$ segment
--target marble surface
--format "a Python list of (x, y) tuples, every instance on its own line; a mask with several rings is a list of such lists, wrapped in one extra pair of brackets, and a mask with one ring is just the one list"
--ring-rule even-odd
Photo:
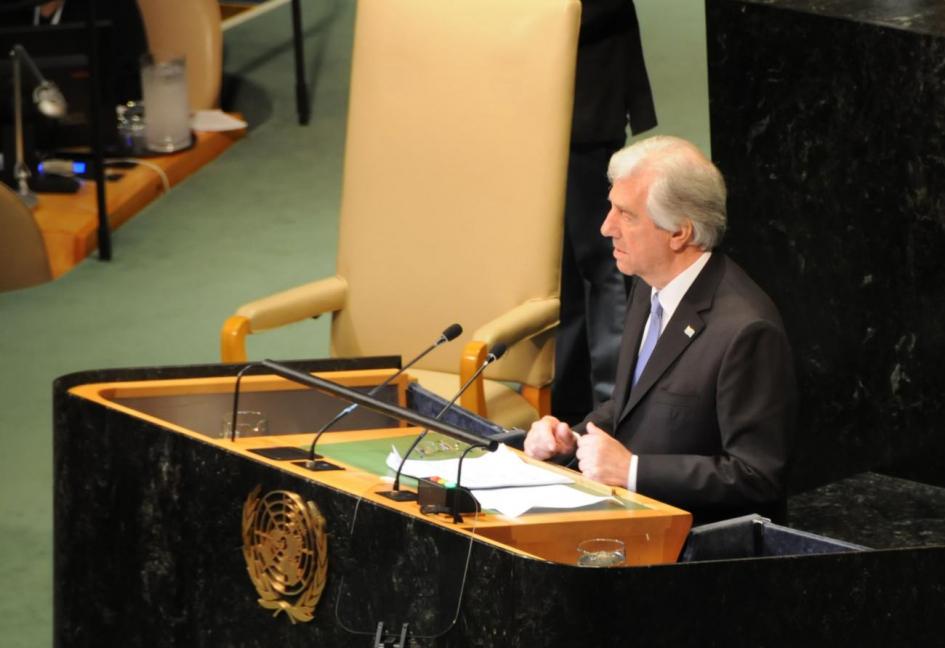
[(789, 498), (788, 510), (790, 524), (818, 534), (879, 549), (945, 545), (945, 488), (938, 487), (875, 473), (862, 473)]
[(745, 0), (751, 4), (767, 5), (778, 8), (797, 10), (819, 15), (841, 18), (919, 32), (934, 34), (945, 34), (945, 4), (939, 0)]
[[(945, 29), (941, 36), (890, 28), (861, 20), (826, 18), (828, 5), (849, 15), (881, 8), (877, 2), (808, 2), (808, 11), (796, 11), (802, 2), (707, 0), (707, 21), (712, 155), (728, 181), (730, 227), (722, 246), (772, 297), (781, 310), (797, 361), (800, 399), (798, 432), (790, 488), (794, 494), (853, 474), (873, 470), (945, 486), (945, 374), (940, 367), (945, 354), (945, 265), (942, 261), (945, 244)], [(928, 7), (928, 3), (885, 2), (886, 9)]]
[[(123, 413), (66, 394), (67, 386), (93, 381), (211, 374), (211, 367), (102, 371), (71, 375), (57, 381), (54, 395), (55, 527), (54, 646), (187, 646), (282, 647), (366, 645), (379, 620), (392, 629), (409, 622), (415, 646), (611, 646), (645, 642), (663, 645), (732, 645), (809, 644), (812, 637), (854, 644), (929, 645), (940, 639), (939, 620), (945, 612), (945, 547), (730, 560), (619, 569), (588, 569), (534, 560), (358, 498)], [(295, 624), (260, 607), (243, 560), (240, 535), (243, 502), (258, 485), (264, 492), (287, 489), (316, 504), (327, 522), (329, 579), (312, 622)]]

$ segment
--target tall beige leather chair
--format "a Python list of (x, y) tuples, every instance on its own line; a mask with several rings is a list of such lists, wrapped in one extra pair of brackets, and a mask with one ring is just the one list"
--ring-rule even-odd
[(45, 243), (31, 210), (22, 202), (16, 193), (4, 184), (0, 183), (0, 292), (28, 287), (48, 281), (52, 279)]
[(182, 54), (186, 57), (189, 99), (192, 110), (210, 109), (218, 106), (222, 76), (222, 45), (221, 12), (218, 0), (137, 0), (144, 24), (150, 52), (159, 59), (173, 58)]
[[(400, 353), (406, 360), (427, 346), (443, 328), (456, 320), (466, 328), (460, 340), (433, 352), (409, 372), (425, 386), (449, 398), (498, 340), (511, 347), (461, 403), (505, 426), (525, 426), (549, 409), (549, 388), (553, 375), (553, 327), (557, 325), (564, 196), (580, 3), (575, 0), (359, 0), (356, 19), (336, 275), (242, 306), (224, 325), (221, 345), (224, 362), (245, 361), (245, 336), (332, 311), (332, 354), (340, 357)], [(521, 394), (501, 381), (521, 386)]]

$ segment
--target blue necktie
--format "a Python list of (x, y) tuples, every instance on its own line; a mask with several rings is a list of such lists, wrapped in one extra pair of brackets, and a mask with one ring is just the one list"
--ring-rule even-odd
[(649, 320), (649, 325), (646, 337), (640, 350), (633, 375), (632, 386), (636, 385), (655, 347), (660, 334), (663, 311), (658, 299), (658, 293), (653, 293), (651, 300), (651, 308)]

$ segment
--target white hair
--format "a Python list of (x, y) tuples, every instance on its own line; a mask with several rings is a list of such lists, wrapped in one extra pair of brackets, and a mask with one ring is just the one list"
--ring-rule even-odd
[(705, 250), (713, 249), (720, 241), (726, 226), (726, 187), (721, 173), (694, 145), (680, 138), (668, 136), (655, 136), (640, 141), (618, 151), (611, 157), (608, 168), (608, 177), (612, 184), (637, 172), (647, 172), (652, 174), (646, 205), (653, 222), (662, 229), (675, 233), (688, 220), (693, 225), (693, 244)]

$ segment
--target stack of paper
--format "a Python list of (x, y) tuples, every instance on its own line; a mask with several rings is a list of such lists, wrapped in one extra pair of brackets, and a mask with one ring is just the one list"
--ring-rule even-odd
[(196, 131), (213, 132), (217, 132), (242, 129), (247, 127), (247, 122), (227, 114), (219, 110), (201, 110), (194, 113), (191, 118), (191, 128)]
[[(463, 461), (460, 485), (470, 489), (484, 508), (495, 510), (509, 517), (518, 517), (532, 508), (554, 508), (567, 509), (584, 507), (607, 500), (616, 500), (612, 497), (591, 495), (569, 486), (574, 480), (562, 474), (537, 465), (527, 463), (505, 445), (500, 445), (496, 451)], [(447, 481), (456, 482), (458, 459), (445, 460), (408, 460), (404, 463), (403, 474), (416, 478), (440, 477)], [(391, 469), (396, 470), (401, 462), (401, 457), (395, 447), (385, 461)]]

